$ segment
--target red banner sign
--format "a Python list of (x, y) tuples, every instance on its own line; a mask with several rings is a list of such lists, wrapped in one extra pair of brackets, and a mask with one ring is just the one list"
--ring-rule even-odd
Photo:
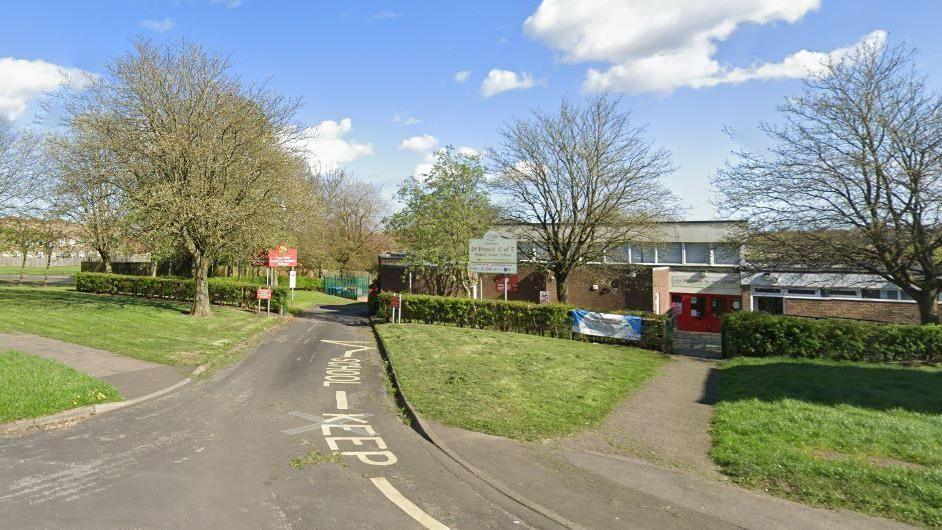
[(392, 308), (399, 308), (400, 306), (400, 298), (397, 296), (393, 296), (390, 303)]
[(259, 288), (257, 291), (257, 300), (270, 300), (272, 296), (272, 290), (267, 288)]
[(297, 248), (290, 248), (285, 245), (279, 245), (279, 246), (267, 252), (264, 252), (253, 260), (253, 264), (257, 266), (274, 267), (288, 267), (297, 266)]

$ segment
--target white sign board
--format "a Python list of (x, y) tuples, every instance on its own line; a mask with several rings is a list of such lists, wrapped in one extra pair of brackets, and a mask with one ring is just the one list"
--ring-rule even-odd
[(483, 239), (474, 239), (469, 242), (469, 271), (483, 273), (517, 274), (517, 240), (504, 238), (495, 232), (488, 232)]
[(549, 292), (547, 291), (540, 291), (539, 296), (539, 303), (542, 304), (548, 304), (549, 302)]
[(295, 289), (296, 287), (296, 272), (295, 270), (291, 270), (290, 272), (289, 270), (289, 288), (291, 289)]
[(469, 263), (469, 269), (471, 272), (482, 273), (509, 274), (517, 274), (517, 263), (510, 264), (476, 263)]

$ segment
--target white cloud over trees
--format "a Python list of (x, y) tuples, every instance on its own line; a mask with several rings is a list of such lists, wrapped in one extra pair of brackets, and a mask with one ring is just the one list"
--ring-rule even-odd
[(711, 2), (688, 2), (681, 0), (664, 0), (654, 3), (644, 0), (627, 0), (616, 2), (601, 0), (544, 0), (533, 14), (525, 20), (524, 29), (528, 35), (562, 52), (564, 61), (574, 63), (608, 63), (608, 68), (589, 68), (583, 86), (586, 91), (657, 92), (668, 93), (680, 87), (699, 88), (759, 79), (800, 78), (822, 70), (826, 61), (839, 59), (860, 44), (883, 45), (887, 32), (878, 30), (864, 36), (854, 45), (829, 51), (798, 50), (777, 61), (738, 67), (720, 63), (715, 57), (718, 45), (732, 36), (739, 26), (746, 24), (765, 25), (780, 22), (793, 23), (820, 7), (820, 0), (718, 0)]

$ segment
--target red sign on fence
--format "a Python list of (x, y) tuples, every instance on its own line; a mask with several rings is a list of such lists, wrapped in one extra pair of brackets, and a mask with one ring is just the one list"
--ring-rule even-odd
[(273, 249), (262, 253), (252, 261), (255, 266), (275, 267), (290, 267), (297, 266), (297, 248), (290, 248), (285, 245), (280, 245)]
[(257, 291), (257, 300), (270, 300), (272, 296), (272, 290), (267, 288), (259, 288)]
[(391, 299), (390, 304), (392, 308), (399, 308), (400, 306), (400, 300), (399, 296), (393, 296)]

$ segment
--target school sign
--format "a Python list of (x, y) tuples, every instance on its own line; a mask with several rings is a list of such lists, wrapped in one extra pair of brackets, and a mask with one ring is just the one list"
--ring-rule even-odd
[(469, 271), (481, 273), (517, 274), (517, 239), (507, 239), (494, 232), (488, 232), (483, 239), (471, 239), (469, 245)]

